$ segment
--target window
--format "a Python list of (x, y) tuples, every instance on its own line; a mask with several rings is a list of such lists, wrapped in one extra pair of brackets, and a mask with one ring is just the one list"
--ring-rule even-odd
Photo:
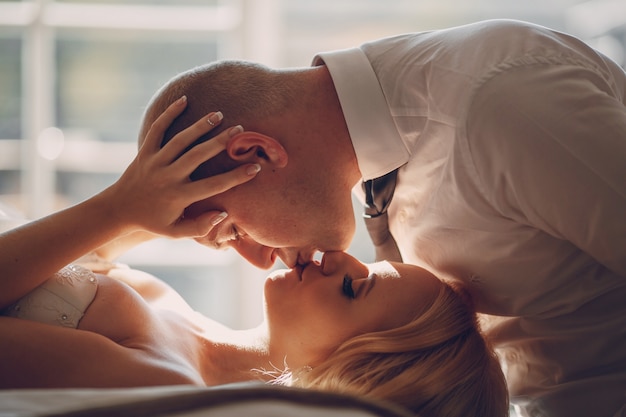
[[(581, 36), (624, 65), (626, 37), (626, 4), (621, 0), (565, 0), (555, 1), (479, 0), (460, 2), (453, 0), (317, 0), (64, 0), (0, 1), (0, 188), (0, 202), (14, 206), (32, 219), (84, 199), (112, 183), (132, 159), (136, 150), (136, 136), (143, 109), (154, 92), (170, 77), (193, 66), (224, 58), (241, 58), (278, 66), (307, 66), (316, 52), (353, 46), (372, 39), (405, 32), (435, 29), (491, 18), (511, 18), (531, 21)], [(124, 260), (167, 280), (188, 299), (194, 308), (233, 327), (245, 328), (261, 321), (261, 290), (266, 273), (244, 263), (235, 253), (210, 251), (192, 242), (157, 242), (133, 251)], [(363, 225), (357, 222), (359, 228), (351, 251), (364, 260), (371, 260), (373, 253)]]

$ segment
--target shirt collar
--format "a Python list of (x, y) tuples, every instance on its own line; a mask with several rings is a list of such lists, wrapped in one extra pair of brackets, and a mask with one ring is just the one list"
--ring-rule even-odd
[(362, 50), (358, 48), (321, 53), (315, 56), (312, 66), (326, 65), (332, 78), (343, 112), (356, 155), (363, 180), (368, 180), (379, 177), (405, 164), (409, 158), (409, 153), (397, 130), (382, 89), (368, 59)]

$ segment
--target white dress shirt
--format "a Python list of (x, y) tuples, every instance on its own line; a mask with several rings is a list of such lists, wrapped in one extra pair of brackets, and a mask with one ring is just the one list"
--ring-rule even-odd
[(444, 279), (461, 280), (469, 291), (479, 312), (499, 317), (490, 321), (488, 333), (502, 357), (512, 401), (520, 405), (525, 416), (610, 417), (626, 412), (626, 90), (626, 74), (617, 64), (570, 36), (523, 22), (496, 20), (438, 31), (402, 35), (367, 43), (358, 48), (319, 54), (313, 65), (326, 64), (335, 84), (364, 180), (375, 178), (399, 167), (397, 188), (389, 210), (391, 230), (405, 262), (425, 267)]

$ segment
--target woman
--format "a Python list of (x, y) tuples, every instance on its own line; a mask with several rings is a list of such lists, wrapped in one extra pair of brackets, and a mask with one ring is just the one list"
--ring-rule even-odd
[[(458, 292), (423, 269), (408, 265), (385, 263), (365, 265), (343, 252), (325, 253), (321, 261), (271, 274), (265, 285), (266, 321), (257, 328), (243, 331), (231, 330), (193, 311), (175, 291), (151, 275), (108, 262), (129, 246), (157, 235), (175, 238), (205, 236), (227, 213), (208, 212), (189, 220), (182, 215), (187, 206), (254, 178), (259, 167), (245, 165), (222, 175), (191, 182), (188, 177), (196, 167), (222, 150), (229, 137), (242, 131), (240, 127), (231, 128), (211, 140), (185, 151), (197, 137), (207, 132), (221, 121), (221, 113), (211, 113), (159, 149), (163, 132), (187, 106), (184, 97), (171, 105), (153, 124), (137, 156), (117, 182), (99, 194), (75, 206), (0, 235), (0, 352), (0, 387), (113, 387), (181, 384), (214, 385), (254, 379), (369, 396), (394, 401), (422, 415), (452, 415), (503, 416), (508, 414), (506, 387), (496, 357), (478, 332), (474, 316)], [(98, 260), (82, 268), (75, 260), (90, 252)]]

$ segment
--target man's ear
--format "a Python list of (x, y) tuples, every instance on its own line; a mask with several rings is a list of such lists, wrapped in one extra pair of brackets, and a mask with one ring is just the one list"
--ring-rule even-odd
[(262, 165), (269, 163), (278, 168), (282, 168), (287, 165), (288, 157), (286, 150), (277, 140), (273, 138), (254, 131), (245, 131), (236, 135), (227, 142), (226, 147), (226, 151), (230, 158), (237, 161), (248, 163), (258, 163)]

